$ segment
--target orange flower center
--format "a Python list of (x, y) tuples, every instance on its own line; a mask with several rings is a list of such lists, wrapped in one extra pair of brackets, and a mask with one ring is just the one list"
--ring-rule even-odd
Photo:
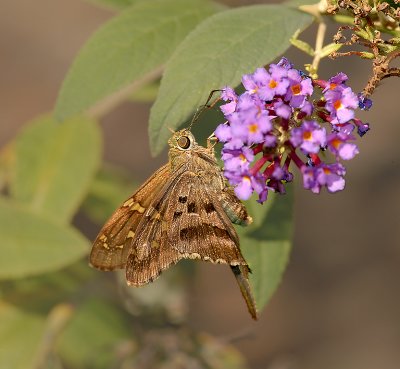
[(331, 174), (331, 172), (328, 168), (324, 167), (323, 170), (325, 174)]
[(269, 84), (269, 87), (272, 88), (276, 88), (278, 84), (275, 80), (271, 80)]
[(331, 141), (331, 145), (336, 148), (336, 149), (340, 146), (341, 142), (339, 139), (335, 139)]
[(249, 125), (249, 129), (248, 127), (250, 133), (256, 133), (258, 130), (258, 125), (254, 123), (254, 124)]
[(301, 85), (299, 84), (295, 84), (297, 85), (293, 85), (291, 88), (292, 91), (294, 95), (296, 95), (300, 94), (301, 90)]
[(305, 131), (303, 134), (303, 139), (306, 140), (310, 140), (312, 137), (312, 133), (309, 131)]
[(240, 154), (239, 157), (242, 162), (245, 162), (246, 161), (246, 157), (242, 154)]
[(333, 83), (331, 83), (329, 87), (330, 90), (334, 90), (336, 88), (337, 84)]
[(333, 105), (334, 105), (335, 110), (340, 110), (338, 109), (342, 108), (342, 104), (340, 100), (336, 100), (338, 101), (335, 101)]

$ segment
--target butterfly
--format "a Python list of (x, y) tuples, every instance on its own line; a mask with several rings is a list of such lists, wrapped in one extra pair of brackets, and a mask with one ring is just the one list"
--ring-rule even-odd
[(189, 128), (174, 132), (168, 142), (170, 147), (168, 163), (159, 169), (130, 197), (117, 209), (101, 230), (94, 242), (90, 256), (90, 264), (97, 269), (108, 271), (125, 268), (127, 284), (138, 287), (144, 285), (156, 279), (162, 271), (175, 264), (182, 259), (198, 259), (210, 262), (229, 265), (235, 276), (252, 317), (257, 320), (257, 312), (249, 281), (250, 269), (240, 250), (238, 234), (232, 224), (247, 225), (253, 221), (243, 204), (236, 196), (232, 188), (228, 185), (218, 164), (214, 152), (214, 146), (209, 138), (207, 147), (199, 146)]

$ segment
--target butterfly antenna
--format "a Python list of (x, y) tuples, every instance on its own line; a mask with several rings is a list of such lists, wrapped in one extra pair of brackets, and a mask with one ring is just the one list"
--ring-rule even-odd
[(209, 109), (213, 108), (216, 104), (216, 103), (220, 101), (221, 99), (220, 97), (216, 99), (210, 104), (210, 102), (213, 96), (216, 92), (222, 92), (222, 90), (218, 89), (217, 90), (213, 90), (211, 91), (205, 104), (198, 107), (189, 125), (188, 129), (191, 130), (191, 129), (193, 125), (199, 118), (204, 111), (205, 109)]

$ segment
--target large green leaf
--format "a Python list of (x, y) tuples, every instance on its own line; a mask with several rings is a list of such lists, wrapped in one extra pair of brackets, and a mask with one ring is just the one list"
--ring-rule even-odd
[(1, 236), (0, 245), (0, 279), (6, 279), (19, 278), (31, 275), (43, 273), (49, 271), (54, 271), (73, 263), (87, 253), (89, 249), (88, 241), (78, 232), (70, 226), (62, 225), (55, 221), (38, 215), (16, 203), (2, 199), (0, 202), (0, 232)]
[[(42, 337), (45, 325), (45, 321), (42, 316), (33, 314), (19, 309), (12, 305), (6, 303), (0, 300), (0, 369), (27, 369), (31, 368)], [(29, 300), (24, 303), (29, 303)]]
[(293, 198), (292, 191), (288, 191), (288, 193), (284, 196), (277, 195), (270, 193), (266, 204), (262, 205), (255, 203), (255, 201), (248, 201), (246, 204), (250, 214), (254, 219), (254, 223), (248, 227), (238, 229), (241, 244), (241, 248), (245, 258), (249, 264), (252, 271), (250, 277), (250, 281), (258, 308), (260, 312), (267, 303), (276, 289), (281, 279), (289, 258), (291, 246), (292, 232), (292, 216)]
[(63, 120), (90, 107), (94, 104), (107, 97), (111, 99), (109, 95), (115, 93), (134, 82), (148, 80), (157, 71), (163, 66), (177, 46), (187, 34), (191, 30), (203, 19), (216, 12), (220, 8), (211, 2), (203, 0), (155, 0), (146, 2), (140, 1), (119, 14), (97, 31), (81, 50), (73, 64), (62, 86), (56, 106), (55, 113), (58, 119)]
[(201, 23), (180, 45), (167, 64), (157, 99), (151, 110), (149, 130), (150, 141), (153, 154), (158, 154), (164, 147), (170, 134), (168, 127), (175, 128), (184, 123), (195, 108), (204, 103), (211, 90), (221, 88), (227, 85), (236, 86), (240, 81), (243, 74), (252, 72), (256, 68), (268, 63), (284, 52), (290, 45), (289, 39), (297, 29), (303, 29), (312, 22), (312, 17), (289, 7), (281, 5), (258, 5), (239, 8), (219, 13), (210, 17)]
[(60, 124), (55, 122), (49, 115), (38, 119), (26, 126), (17, 138), (15, 146), (15, 171), (11, 186), (11, 194), (17, 200), (28, 205), (37, 212), (49, 215), (61, 222), (68, 222), (76, 211), (84, 197), (91, 181), (100, 163), (101, 151), (101, 140), (100, 131), (96, 122), (80, 117)]
[(122, 312), (110, 304), (98, 299), (90, 299), (80, 306), (63, 333), (57, 346), (57, 350), (63, 360), (69, 367), (77, 369), (86, 368), (94, 368), (98, 369), (115, 367), (116, 363), (118, 346), (129, 338), (130, 334), (130, 328), (126, 321)]

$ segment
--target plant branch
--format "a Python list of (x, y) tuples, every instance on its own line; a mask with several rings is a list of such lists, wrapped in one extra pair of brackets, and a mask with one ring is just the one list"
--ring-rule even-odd
[(323, 47), (325, 35), (327, 27), (325, 23), (321, 20), (319, 20), (315, 46), (315, 53), (314, 58), (311, 65), (310, 72), (312, 78), (318, 78), (317, 73), (319, 65), (321, 58), (321, 51)]

